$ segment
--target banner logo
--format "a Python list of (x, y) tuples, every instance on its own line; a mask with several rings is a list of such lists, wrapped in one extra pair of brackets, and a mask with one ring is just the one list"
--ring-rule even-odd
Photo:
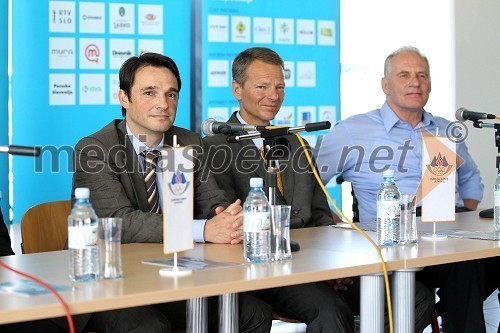
[(88, 61), (98, 63), (99, 61), (98, 62), (100, 55), (100, 51), (98, 46), (94, 44), (90, 44), (86, 47), (85, 52), (85, 56)]
[(444, 176), (449, 173), (453, 167), (454, 166), (449, 164), (446, 158), (446, 156), (442, 156), (441, 152), (439, 152), (437, 156), (434, 156), (431, 162), (427, 167), (427, 170), (430, 172), (434, 175), (440, 177)]
[(183, 172), (181, 172), (178, 168), (177, 171), (173, 174), (171, 182), (168, 185), (170, 190), (173, 195), (179, 196), (183, 194), (188, 189), (190, 182), (186, 181), (186, 179)]

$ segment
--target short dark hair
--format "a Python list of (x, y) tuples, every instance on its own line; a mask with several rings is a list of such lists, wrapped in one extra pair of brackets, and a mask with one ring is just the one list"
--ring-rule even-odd
[(274, 51), (268, 48), (262, 47), (252, 47), (254, 48), (249, 48), (243, 51), (237, 55), (233, 62), (232, 68), (232, 72), (233, 80), (242, 85), (244, 84), (247, 79), (247, 74), (246, 72), (251, 63), (256, 60), (260, 60), (266, 63), (275, 65), (279, 65), (284, 71), (284, 63), (281, 57)]
[[(128, 59), (123, 63), (120, 69), (119, 75), (120, 89), (124, 91), (128, 98), (130, 98), (131, 90), (135, 80), (135, 76), (138, 70), (147, 66), (160, 67), (164, 67), (170, 70), (174, 75), (178, 84), (178, 90), (180, 93), (181, 87), (181, 80), (178, 68), (175, 62), (170, 58), (160, 54), (148, 52), (140, 55), (139, 57), (135, 56)], [(126, 109), (122, 106), (122, 115), (126, 116)]]

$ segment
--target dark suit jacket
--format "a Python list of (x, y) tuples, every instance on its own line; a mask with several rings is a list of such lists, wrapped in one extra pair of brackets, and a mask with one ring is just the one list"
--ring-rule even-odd
[(11, 240), (9, 235), (8, 230), (4, 221), (3, 215), (1, 209), (0, 212), (0, 256), (13, 255), (14, 253), (11, 247)]
[[(333, 219), (325, 196), (313, 175), (298, 139), (293, 135), (286, 136), (290, 143), (290, 160), (279, 163), (285, 190), (284, 198), (276, 189), (276, 204), (286, 204), (292, 206), (291, 221), (291, 228), (296, 228), (318, 226), (333, 224)], [(244, 201), (250, 189), (249, 183), (250, 177), (262, 177), (265, 181), (265, 171), (264, 164), (260, 157), (260, 152), (251, 140), (246, 140), (235, 143), (227, 143), (226, 136), (221, 134), (203, 138), (210, 168), (210, 177), (215, 179), (219, 187), (224, 190), (228, 199), (233, 201), (239, 198)], [(229, 122), (239, 123), (235, 113), (229, 118)]]
[[(149, 207), (147, 201), (147, 192), (138, 159), (131, 141), (126, 134), (125, 120), (116, 119), (99, 131), (79, 141), (75, 148), (75, 172), (73, 178), (73, 190), (78, 187), (88, 187), (90, 191), (90, 200), (94, 209), (99, 217), (108, 217), (115, 216), (123, 218), (122, 243), (139, 242), (162, 242), (162, 214), (149, 213)], [(226, 207), (229, 203), (224, 194), (211, 179), (202, 181), (204, 158), (201, 137), (195, 133), (178, 127), (172, 126), (165, 134), (164, 141), (165, 145), (171, 146), (173, 135), (177, 135), (178, 144), (182, 146), (191, 145), (195, 150), (194, 203), (194, 218), (199, 219), (211, 218), (215, 213), (215, 207), (220, 206)]]

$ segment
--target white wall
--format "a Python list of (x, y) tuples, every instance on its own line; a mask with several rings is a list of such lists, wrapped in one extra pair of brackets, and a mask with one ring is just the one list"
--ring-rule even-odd
[[(380, 79), (383, 74), (383, 62), (386, 56), (400, 46), (410, 44), (419, 48), (429, 58), (432, 77), (432, 93), (426, 109), (434, 114), (453, 120), (457, 107), (464, 107), (474, 111), (492, 113), (500, 115), (500, 44), (497, 39), (500, 34), (500, 1), (496, 0), (422, 0), (416, 8), (412, 0), (341, 0), (341, 61), (342, 65), (341, 86), (341, 101), (342, 119), (357, 113), (366, 112), (381, 106), (385, 97), (380, 88)], [(493, 204), (493, 186), (496, 175), (495, 162), (497, 151), (495, 146), (494, 129), (489, 128), (479, 129), (474, 128), (471, 122), (466, 122), (469, 135), (466, 142), (474, 159), (479, 166), (485, 187), (484, 197), (479, 209), (490, 208)], [(347, 214), (350, 210), (350, 189), (346, 187), (343, 191), (343, 204)]]
[(429, 58), (432, 80), (432, 92), (426, 107), (429, 112), (449, 119), (454, 115), (453, 76), (453, 38), (453, 15), (452, 10), (453, 0), (420, 0), (417, 7), (414, 0), (341, 0), (341, 62), (342, 66), (341, 79), (341, 113), (342, 120), (354, 114), (367, 112), (382, 106), (385, 100), (385, 95), (381, 89), (384, 61), (389, 54), (402, 46), (411, 45), (416, 47)]
[[(465, 107), (473, 111), (492, 113), (500, 116), (500, 22), (499, 18), (500, 8), (500, 0), (455, 0), (455, 33), (456, 57), (455, 61), (456, 67), (456, 107)], [(473, 127), (471, 122), (468, 122), (469, 136), (466, 142), (473, 157), (479, 166), (485, 187), (484, 198), (479, 208), (491, 208), (493, 204), (493, 185), (496, 177), (495, 160), (498, 151), (495, 146), (494, 129), (490, 128), (477, 129)]]
[[(456, 111), (454, 91), (454, 48), (453, 31), (454, 13), (453, 8), (454, 0), (419, 0), (417, 7), (414, 0), (341, 0), (341, 110), (341, 118), (344, 119), (354, 114), (363, 113), (381, 107), (385, 100), (385, 95), (381, 88), (384, 61), (389, 54), (402, 46), (411, 45), (419, 48), (429, 59), (432, 79), (432, 92), (425, 108), (432, 113), (452, 120)], [(342, 189), (342, 204), (344, 215), (352, 218), (350, 185), (346, 184)]]

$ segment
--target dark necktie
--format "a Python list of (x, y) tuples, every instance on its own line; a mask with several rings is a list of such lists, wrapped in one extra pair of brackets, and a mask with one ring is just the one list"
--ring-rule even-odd
[(160, 213), (160, 209), (159, 196), (156, 178), (156, 168), (159, 157), (161, 153), (157, 150), (149, 150), (141, 153), (144, 158), (145, 164), (144, 177), (147, 191), (148, 201), (150, 212)]

